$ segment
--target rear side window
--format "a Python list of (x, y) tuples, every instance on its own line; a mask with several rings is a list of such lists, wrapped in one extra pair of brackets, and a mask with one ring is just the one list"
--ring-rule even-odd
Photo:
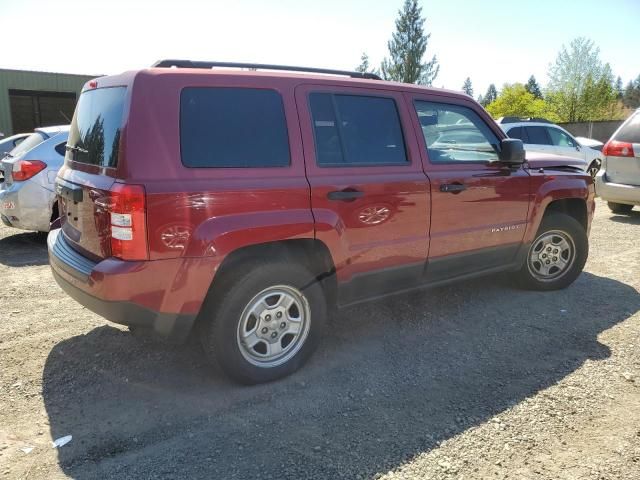
[(633, 143), (640, 143), (640, 113), (637, 113), (626, 122), (620, 130), (615, 137), (615, 140), (622, 142)]
[(511, 129), (507, 131), (507, 133), (510, 138), (519, 139), (526, 143), (526, 140), (524, 134), (524, 129), (521, 127), (515, 127)]
[(126, 91), (126, 87), (109, 87), (84, 91), (80, 96), (71, 125), (68, 142), (68, 158), (76, 162), (106, 167), (117, 167), (120, 138), (123, 119), (124, 98)]
[(262, 167), (284, 167), (290, 165), (290, 153), (283, 102), (280, 94), (274, 90), (241, 88), (190, 87), (182, 89), (180, 107), (180, 138), (182, 162), (186, 167), (235, 167), (239, 168)]
[(530, 127), (526, 127), (526, 131), (528, 139), (527, 143), (531, 144), (546, 145), (552, 145), (551, 141), (548, 135), (546, 127), (532, 126)]
[(312, 93), (309, 100), (314, 129), (317, 163), (321, 166), (395, 165), (408, 163), (400, 121), (395, 101), (390, 98), (322, 93)]

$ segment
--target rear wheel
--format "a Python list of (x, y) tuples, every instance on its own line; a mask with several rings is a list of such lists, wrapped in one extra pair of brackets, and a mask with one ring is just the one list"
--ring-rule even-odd
[(595, 181), (596, 176), (599, 171), (601, 167), (601, 160), (597, 159), (595, 159), (589, 166), (587, 171)]
[(212, 292), (213, 297), (203, 308), (203, 334), (201, 339), (205, 353), (211, 360), (215, 359), (229, 377), (241, 383), (252, 384), (267, 382), (289, 375), (302, 366), (316, 348), (322, 335), (326, 319), (326, 300), (321, 285), (304, 267), (289, 263), (260, 263), (246, 264), (237, 271), (217, 281), (225, 291)]
[(609, 209), (614, 213), (617, 214), (629, 215), (633, 208), (633, 205), (623, 204), (612, 202), (608, 202), (607, 204)]
[(553, 213), (546, 216), (542, 222), (536, 236), (529, 249), (524, 264), (516, 276), (517, 283), (524, 288), (536, 290), (553, 290), (565, 288), (573, 282), (582, 271), (588, 255), (588, 241), (586, 233), (582, 225), (575, 219), (568, 215), (560, 213)]

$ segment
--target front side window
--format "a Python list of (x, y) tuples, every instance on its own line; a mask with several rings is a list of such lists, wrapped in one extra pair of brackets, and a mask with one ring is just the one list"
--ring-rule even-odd
[(395, 165), (408, 163), (400, 121), (395, 102), (392, 98), (324, 93), (312, 93), (309, 98), (315, 137), (317, 164), (321, 166)]
[(182, 89), (180, 104), (180, 140), (182, 163), (188, 167), (219, 167), (242, 168), (285, 167), (290, 164), (289, 144), (282, 96), (275, 90), (242, 88), (190, 87)]
[(436, 102), (416, 101), (415, 106), (426, 144), (430, 162), (435, 163), (470, 162), (482, 162), (497, 161), (500, 141), (497, 137), (476, 112), (469, 108), (463, 106)]
[(550, 138), (553, 145), (563, 147), (575, 147), (576, 145), (572, 138), (561, 130), (554, 128), (548, 128), (548, 133)]
[(547, 132), (547, 128), (538, 126), (525, 127), (527, 135), (529, 144), (544, 145), (552, 145), (552, 143)]

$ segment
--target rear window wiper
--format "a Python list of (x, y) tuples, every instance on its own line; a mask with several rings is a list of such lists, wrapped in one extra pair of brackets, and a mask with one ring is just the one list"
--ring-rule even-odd
[(71, 151), (75, 153), (77, 152), (85, 154), (89, 154), (88, 150), (82, 148), (77, 146), (65, 145), (65, 149), (68, 151)]

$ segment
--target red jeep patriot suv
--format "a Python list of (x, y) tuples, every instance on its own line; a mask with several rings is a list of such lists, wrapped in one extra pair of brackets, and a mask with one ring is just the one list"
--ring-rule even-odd
[[(206, 353), (238, 382), (255, 383), (276, 379), (299, 369), (318, 344), (330, 309), (416, 288), (501, 271), (510, 271), (521, 286), (541, 290), (565, 288), (579, 276), (588, 255), (588, 234), (594, 207), (593, 181), (571, 159), (524, 153), (521, 141), (508, 138), (474, 99), (458, 92), (380, 81), (374, 75), (306, 69), (313, 74), (291, 73), (302, 68), (184, 61), (161, 61), (152, 68), (92, 80), (85, 85), (74, 114), (65, 162), (56, 180), (62, 227), (49, 233), (48, 246), (53, 276), (67, 293), (88, 308), (114, 322), (154, 331), (164, 336), (183, 339), (196, 327)], [(251, 71), (235, 70), (221, 67), (252, 67)]]

